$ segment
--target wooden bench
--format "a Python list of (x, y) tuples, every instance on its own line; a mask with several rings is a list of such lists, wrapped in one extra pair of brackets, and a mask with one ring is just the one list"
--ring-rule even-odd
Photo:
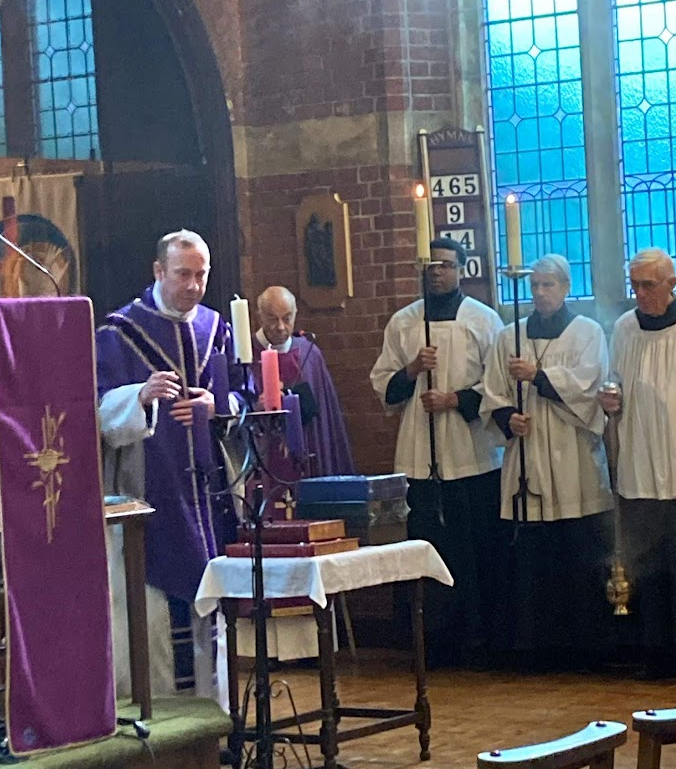
[(666, 745), (676, 743), (676, 709), (663, 709), (657, 710), (649, 709), (633, 713), (632, 720), (632, 729), (639, 733), (639, 741), (637, 765), (637, 769), (658, 769), (660, 765), (662, 745)]
[(592, 769), (612, 769), (614, 765), (614, 750), (626, 742), (627, 737), (625, 724), (615, 722), (595, 721), (576, 733), (552, 741), (526, 746), (507, 749), (498, 749), (477, 754), (477, 769), (496, 769), (496, 767), (508, 767), (512, 769), (577, 769), (588, 766)]

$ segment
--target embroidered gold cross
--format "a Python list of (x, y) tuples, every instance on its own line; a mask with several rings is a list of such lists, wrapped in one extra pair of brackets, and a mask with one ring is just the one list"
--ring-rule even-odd
[(60, 497), (63, 478), (58, 466), (69, 463), (70, 459), (63, 452), (64, 444), (63, 437), (58, 434), (67, 413), (63, 412), (56, 418), (51, 416), (50, 405), (45, 405), (45, 414), (42, 418), (42, 437), (43, 445), (41, 451), (23, 455), (30, 466), (38, 467), (40, 472), (40, 479), (33, 482), (32, 489), (44, 487), (44, 499), (43, 503), (46, 513), (47, 543), (51, 544), (56, 523), (57, 509)]
[(291, 494), (290, 489), (287, 488), (284, 495), (281, 500), (276, 501), (274, 504), (274, 509), (283, 509), (285, 512), (285, 520), (293, 520), (296, 503)]

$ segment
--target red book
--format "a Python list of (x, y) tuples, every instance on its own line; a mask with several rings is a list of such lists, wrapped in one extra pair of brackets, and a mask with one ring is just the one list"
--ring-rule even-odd
[[(312, 542), (290, 543), (263, 544), (263, 556), (268, 558), (291, 557), (308, 557), (356, 550), (359, 545), (359, 538), (340, 538), (331, 540)], [(225, 552), (226, 556), (251, 558), (253, 554), (253, 544), (245, 542), (226, 545)]]
[[(314, 521), (297, 519), (293, 520), (278, 520), (264, 523), (262, 530), (262, 541), (266, 544), (297, 544), (339, 539), (345, 537), (345, 522), (341, 519)], [(253, 530), (239, 527), (238, 532), (238, 542), (252, 542), (254, 537)]]

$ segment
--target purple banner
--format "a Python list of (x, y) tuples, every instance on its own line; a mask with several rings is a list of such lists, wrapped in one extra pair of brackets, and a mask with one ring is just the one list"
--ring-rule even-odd
[(115, 727), (115, 701), (110, 610), (97, 425), (91, 302), (85, 298), (0, 300), (0, 495), (2, 522), (2, 557), (5, 571), (8, 651), (6, 705), (10, 751), (19, 754), (79, 743), (114, 733)]

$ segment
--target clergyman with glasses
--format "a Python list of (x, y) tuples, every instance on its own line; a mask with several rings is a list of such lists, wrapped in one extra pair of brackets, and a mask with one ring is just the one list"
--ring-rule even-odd
[[(453, 665), (484, 666), (490, 643), (489, 621), (493, 613), (494, 584), (492, 574), (498, 519), (501, 452), (479, 419), (480, 387), (488, 351), (503, 325), (495, 310), (463, 294), (460, 285), (461, 271), (467, 259), (463, 245), (449, 238), (440, 238), (431, 243), (432, 266), (428, 267), (428, 313), (431, 345), (426, 346), (423, 299), (417, 300), (395, 313), (385, 328), (383, 349), (371, 373), (371, 383), (387, 409), (401, 414), (395, 458), (395, 470), (408, 476), (408, 538), (431, 541), (453, 573), (455, 588), (430, 583), (425, 602), (426, 651), (429, 665), (437, 667)], [(429, 413), (433, 414), (439, 481), (430, 477)], [(432, 371), (432, 389), (427, 386), (427, 371)]]
[(630, 281), (638, 307), (623, 314), (615, 323), (611, 345), (611, 367), (619, 376), (622, 391), (617, 394), (598, 394), (607, 413), (619, 414), (618, 486), (620, 501), (623, 553), (634, 597), (630, 606), (637, 622), (638, 639), (643, 657), (639, 677), (650, 679), (669, 677), (676, 675), (676, 304), (673, 293), (676, 279), (672, 258), (659, 248), (648, 248), (637, 253), (629, 262)]
[[(612, 497), (603, 438), (605, 418), (596, 395), (608, 372), (608, 350), (602, 327), (594, 320), (571, 312), (565, 301), (570, 289), (570, 266), (564, 256), (549, 254), (533, 263), (530, 281), (534, 310), (527, 318), (519, 319), (520, 357), (515, 357), (515, 324), (503, 329), (487, 362), (481, 417), (507, 440), (502, 476), (502, 516), (508, 535), (513, 530), (513, 496), (518, 492), (521, 471), (519, 438), (523, 438), (528, 495), (526, 500), (527, 524), (516, 524), (516, 542), (510, 547), (501, 584), (505, 599), (499, 603), (505, 650), (517, 658), (516, 663), (537, 670), (571, 665), (588, 667), (601, 664), (608, 648), (612, 610), (605, 598), (606, 569), (612, 546)], [(524, 414), (517, 412), (517, 381), (522, 382)]]

